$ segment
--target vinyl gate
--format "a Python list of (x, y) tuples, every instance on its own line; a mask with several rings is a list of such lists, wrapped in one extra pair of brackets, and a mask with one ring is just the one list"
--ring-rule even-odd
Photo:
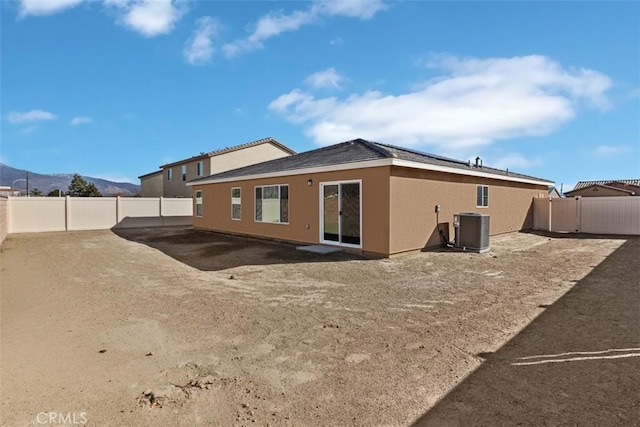
[(539, 230), (559, 232), (576, 232), (598, 234), (640, 235), (640, 197), (636, 196), (626, 197), (584, 197), (552, 199), (534, 199), (534, 229)]

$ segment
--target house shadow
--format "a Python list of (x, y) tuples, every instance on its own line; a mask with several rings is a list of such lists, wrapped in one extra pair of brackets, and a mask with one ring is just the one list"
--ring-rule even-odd
[(558, 232), (550, 231), (534, 230), (528, 229), (530, 230), (522, 230), (521, 233), (526, 233), (533, 234), (544, 237), (562, 239), (562, 238), (581, 239), (602, 239), (606, 240), (613, 239), (622, 239), (633, 238), (628, 235), (597, 234), (582, 233), (570, 232)]
[(154, 248), (183, 263), (203, 271), (219, 271), (241, 266), (256, 265), (265, 265), (344, 261), (369, 259), (361, 255), (341, 251), (324, 254), (298, 250), (299, 245), (288, 243), (224, 234), (211, 231), (195, 229), (191, 227), (150, 227), (148, 228), (112, 228), (112, 232), (122, 238)]
[(640, 425), (640, 237), (630, 237), (556, 302), (548, 306), (539, 306), (545, 310), (532, 322), (497, 351), (480, 353), (474, 356), (484, 359), (483, 363), (415, 422), (413, 426), (477, 426), (552, 425), (625, 426)]

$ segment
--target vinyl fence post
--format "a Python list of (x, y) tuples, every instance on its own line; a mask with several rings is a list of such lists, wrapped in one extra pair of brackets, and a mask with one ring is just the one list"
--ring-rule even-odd
[(69, 231), (70, 217), (70, 196), (66, 195), (68, 196), (65, 196), (65, 231)]
[(161, 196), (159, 199), (159, 213), (160, 225), (163, 226), (164, 226), (163, 210), (164, 198)]
[(116, 226), (119, 224), (122, 219), (121, 210), (121, 198), (120, 196), (116, 196)]

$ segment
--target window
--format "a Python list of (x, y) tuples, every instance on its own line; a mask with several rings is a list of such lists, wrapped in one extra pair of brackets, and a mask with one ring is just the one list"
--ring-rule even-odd
[(186, 165), (182, 165), (181, 169), (182, 177), (182, 181), (186, 181), (187, 173), (187, 167)]
[(255, 187), (255, 221), (259, 222), (282, 223), (288, 224), (289, 220), (289, 185), (277, 185), (273, 186)]
[(170, 181), (172, 180), (172, 168), (168, 168), (170, 169), (167, 169), (167, 180)]
[(198, 217), (202, 217), (203, 211), (203, 199), (202, 194), (203, 194), (202, 190), (197, 190), (195, 193), (195, 215)]
[(197, 176), (202, 176), (204, 172), (204, 161), (198, 161), (197, 164)]
[(234, 220), (241, 220), (242, 213), (241, 204), (241, 190), (238, 186), (231, 189), (231, 196), (232, 218)]
[(488, 207), (489, 197), (489, 195), (488, 186), (481, 185), (477, 185), (477, 207)]

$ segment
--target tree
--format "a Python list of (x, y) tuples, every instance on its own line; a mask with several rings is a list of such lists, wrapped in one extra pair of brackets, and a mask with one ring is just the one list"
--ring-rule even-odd
[(96, 186), (92, 183), (88, 183), (83, 177), (78, 174), (74, 174), (71, 182), (68, 188), (68, 195), (78, 197), (102, 197)]
[(47, 197), (60, 197), (65, 196), (65, 194), (62, 190), (58, 189), (52, 191), (47, 194)]
[(37, 188), (33, 188), (30, 192), (30, 196), (34, 197), (43, 196), (45, 196), (44, 195), (41, 190), (40, 190)]

